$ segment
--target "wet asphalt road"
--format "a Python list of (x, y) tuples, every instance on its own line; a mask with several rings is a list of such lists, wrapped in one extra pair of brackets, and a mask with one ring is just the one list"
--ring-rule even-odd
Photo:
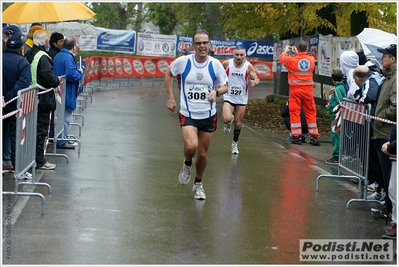
[[(21, 197), (13, 205), (11, 222), (6, 220), (4, 205), (12, 201), (3, 195), (3, 264), (104, 264), (108, 265), (171, 264), (310, 264), (299, 260), (299, 239), (379, 239), (387, 227), (384, 220), (375, 220), (369, 213), (374, 204), (353, 203), (348, 210), (345, 203), (352, 198), (358, 198), (357, 186), (346, 180), (322, 180), (319, 193), (314, 190), (317, 175), (336, 172), (337, 167), (324, 164), (331, 153), (331, 143), (323, 143), (321, 147), (313, 147), (307, 144), (300, 147), (285, 143), (286, 136), (271, 135), (245, 125), (239, 141), (239, 155), (230, 155), (231, 134), (224, 135), (221, 114), (219, 112), (218, 129), (214, 134), (209, 152), (209, 161), (203, 179), (207, 199), (203, 201), (194, 200), (190, 185), (180, 185), (177, 177), (183, 162), (183, 143), (177, 115), (166, 109), (166, 96), (164, 87), (95, 90), (92, 101), (82, 113), (85, 121), (80, 139), (82, 145), (80, 155), (74, 150), (59, 151), (68, 155), (69, 162), (59, 157), (48, 157), (49, 161), (57, 164), (56, 171), (36, 171), (40, 181), (52, 185), (52, 195), (43, 187), (35, 187), (46, 197), (46, 215), (41, 215), (41, 201), (34, 197)], [(3, 176), (3, 188), (12, 179), (9, 173)], [(70, 133), (77, 135), (77, 128), (71, 128)], [(27, 199), (26, 204), (21, 204), (21, 198)], [(322, 265), (332, 262), (317, 262)], [(259, 96), (265, 91), (258, 91)]]

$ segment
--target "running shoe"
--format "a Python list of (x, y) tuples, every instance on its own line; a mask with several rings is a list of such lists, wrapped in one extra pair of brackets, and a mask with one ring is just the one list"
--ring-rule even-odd
[(239, 154), (238, 147), (238, 143), (236, 142), (232, 142), (231, 146), (231, 150), (232, 154)]
[(33, 177), (31, 173), (27, 172), (23, 174), (17, 179), (20, 180), (32, 180), (32, 176)]
[(327, 160), (326, 161), (327, 164), (334, 165), (338, 164), (339, 162), (338, 163), (338, 158), (337, 157), (333, 157)]
[[(191, 170), (192, 166), (186, 166), (183, 162), (183, 166), (182, 169), (179, 174), (179, 179), (180, 183), (184, 185), (188, 184), (191, 178)], [(194, 162), (194, 160), (192, 160), (192, 165)]]
[(37, 169), (48, 170), (54, 170), (56, 168), (56, 164), (52, 164), (52, 163), (47, 162), (42, 166), (37, 168)]
[(194, 183), (192, 191), (194, 192), (194, 199), (199, 200), (204, 200), (206, 199), (206, 195), (205, 195), (202, 183), (198, 184)]
[(373, 183), (367, 186), (367, 191), (374, 192), (376, 191), (378, 187), (378, 183), (376, 182)]
[(234, 115), (232, 115), (232, 119), (228, 124), (224, 124), (224, 133), (226, 134), (230, 133), (231, 129), (231, 126), (234, 121)]

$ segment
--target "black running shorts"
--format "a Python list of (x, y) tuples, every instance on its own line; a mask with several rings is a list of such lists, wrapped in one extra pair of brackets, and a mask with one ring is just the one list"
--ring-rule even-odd
[(217, 129), (217, 113), (211, 117), (206, 119), (202, 119), (196, 120), (197, 119), (192, 119), (181, 114), (179, 114), (180, 124), (182, 127), (185, 126), (193, 126), (197, 128), (200, 131), (212, 133), (213, 132)]

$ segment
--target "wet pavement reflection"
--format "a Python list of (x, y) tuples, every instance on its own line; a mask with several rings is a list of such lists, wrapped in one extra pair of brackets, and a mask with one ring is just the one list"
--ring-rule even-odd
[(166, 109), (165, 88), (135, 88), (96, 91), (93, 95), (93, 102), (84, 110), (85, 122), (80, 139), (82, 145), (80, 157), (75, 151), (65, 151), (69, 158), (69, 164), (62, 158), (47, 158), (58, 165), (56, 170), (43, 172), (40, 180), (51, 184), (54, 193), (49, 195), (43, 188), (35, 188), (46, 196), (46, 215), (41, 216), (39, 199), (30, 198), (20, 213), (15, 212), (16, 220), (11, 227), (12, 235), (11, 258), (7, 260), (3, 243), (3, 264), (180, 264), (304, 264), (299, 259), (299, 239), (379, 239), (385, 222), (374, 220), (370, 215), (370, 204), (357, 203), (346, 209), (347, 200), (357, 196), (357, 186), (348, 181), (332, 180), (322, 180), (319, 193), (315, 192), (315, 181), (321, 170), (330, 172), (330, 167), (324, 163), (325, 158), (316, 158), (289, 144), (266, 133), (244, 125), (239, 143), (240, 155), (231, 155), (230, 148), (233, 134), (225, 135), (220, 112), (218, 122), (218, 130), (213, 134), (207, 167), (203, 180), (207, 201), (194, 201), (190, 185), (179, 185), (178, 176), (183, 160), (183, 142), (177, 115)]

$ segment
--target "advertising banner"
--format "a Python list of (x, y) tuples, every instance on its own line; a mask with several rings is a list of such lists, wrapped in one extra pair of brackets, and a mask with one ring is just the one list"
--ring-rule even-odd
[[(94, 80), (99, 80), (103, 78), (138, 77), (159, 77), (164, 76), (167, 69), (175, 58), (161, 57), (122, 56), (115, 56), (111, 57), (99, 56), (94, 56), (89, 58), (85, 58), (84, 61), (86, 66), (85, 71), (85, 77), (84, 84)], [(259, 79), (273, 79), (272, 62), (256, 61), (250, 61), (254, 67)]]
[(86, 64), (85, 83), (89, 82), (92, 80), (100, 80), (101, 78), (136, 77), (149, 77), (164, 76), (166, 71), (170, 64), (175, 59), (168, 58), (146, 57), (140, 57), (118, 56), (111, 57), (93, 56), (85, 59)]
[(236, 46), (243, 46), (243, 41), (238, 40), (238, 41), (215, 40), (211, 40), (211, 49), (215, 52), (215, 56), (222, 56), (231, 57)]
[(169, 57), (176, 57), (176, 35), (165, 35), (149, 33), (138, 33), (137, 40), (137, 55), (142, 56), (148, 56)]
[(104, 30), (97, 38), (97, 50), (103, 50), (115, 52), (134, 53), (135, 51), (135, 35), (136, 35), (135, 31), (117, 30), (113, 30), (100, 28)]
[[(340, 68), (340, 64), (339, 59), (342, 52), (350, 50), (353, 51), (360, 51), (361, 47), (361, 45), (359, 41), (356, 37), (331, 37), (331, 46), (330, 48), (332, 61), (331, 59), (331, 69), (338, 69)], [(331, 73), (327, 76), (331, 77)]]
[(264, 58), (268, 58), (272, 59), (273, 58), (274, 48), (274, 44), (273, 42), (259, 41), (244, 41), (243, 43), (246, 50), (246, 53), (248, 57)]
[(315, 59), (315, 74), (318, 74), (318, 55), (319, 39), (319, 35), (313, 35), (315, 36), (310, 36), (309, 41), (309, 53), (312, 54)]
[(77, 44), (80, 48), (81, 51), (95, 51), (97, 47), (97, 36), (95, 35), (82, 35), (77, 38)]
[(188, 53), (192, 53), (192, 51), (190, 51), (190, 48), (192, 44), (192, 37), (188, 36), (177, 36), (176, 49), (177, 56), (178, 55), (180, 55), (182, 49), (185, 49)]
[[(239, 40), (240, 41), (235, 41), (219, 40), (211, 39), (211, 48), (209, 48), (215, 52), (214, 56), (224, 56), (229, 57), (233, 55), (234, 48), (237, 46), (243, 46), (243, 41)], [(182, 49), (186, 49), (187, 50), (189, 54), (194, 52), (189, 50), (191, 49), (192, 43), (192, 37), (190, 36), (178, 36), (176, 46), (176, 51), (178, 55), (180, 54)]]
[(324, 76), (331, 77), (332, 70), (331, 65), (332, 50), (331, 45), (331, 41), (332, 35), (319, 35), (319, 43), (317, 57), (318, 67), (317, 65), (318, 73), (318, 74)]

